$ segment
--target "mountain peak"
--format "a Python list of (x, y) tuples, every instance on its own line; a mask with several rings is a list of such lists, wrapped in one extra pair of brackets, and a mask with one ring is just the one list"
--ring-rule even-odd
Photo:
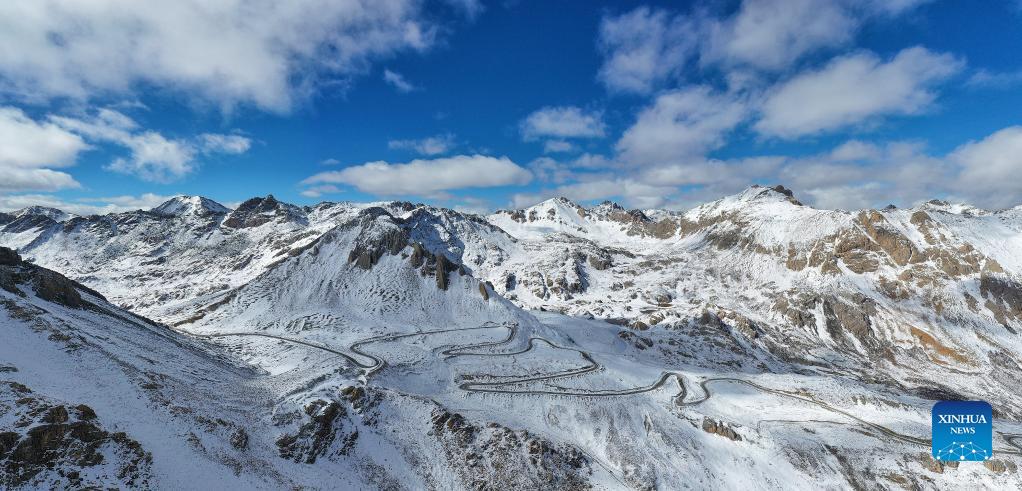
[(63, 222), (73, 217), (74, 216), (56, 208), (40, 206), (29, 206), (13, 212), (11, 213), (18, 218), (25, 216), (39, 215), (48, 217), (58, 222)]
[(777, 185), (770, 187), (757, 185), (753, 185), (737, 194), (723, 198), (725, 200), (731, 200), (747, 202), (749, 201), (774, 200), (782, 200), (795, 205), (803, 206), (803, 203), (796, 199), (792, 190), (782, 185)]
[(230, 209), (213, 200), (200, 196), (192, 196), (183, 195), (174, 197), (160, 205), (152, 209), (154, 213), (167, 216), (200, 215), (223, 214), (230, 212)]
[(271, 194), (264, 197), (253, 197), (240, 204), (228, 217), (224, 222), (225, 226), (233, 228), (247, 228), (261, 225), (277, 218), (292, 222), (302, 222), (306, 220), (305, 212), (300, 208), (291, 204), (279, 201)]

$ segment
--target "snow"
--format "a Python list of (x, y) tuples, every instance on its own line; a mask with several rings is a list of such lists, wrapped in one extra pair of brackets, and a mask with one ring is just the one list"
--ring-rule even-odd
[[(1, 319), (0, 360), (19, 367), (12, 377), (62, 400), (93, 403), (106, 423), (124, 429), (154, 453), (154, 479), (165, 488), (182, 484), (173, 468), (196, 468), (195, 477), (229, 489), (297, 486), (470, 488), (468, 455), (507, 462), (517, 478), (482, 474), (507, 487), (536, 487), (526, 451), (499, 437), (502, 428), (525, 432), (559, 450), (575, 449), (586, 457), (586, 480), (596, 487), (837, 489), (864, 482), (879, 488), (900, 486), (897, 476), (922, 486), (1022, 486), (1018, 472), (997, 475), (978, 465), (938, 474), (926, 469), (930, 391), (941, 390), (986, 399), (1004, 414), (997, 431), (1022, 434), (1018, 367), (1010, 365), (1022, 342), (987, 310), (979, 281), (991, 275), (1016, 283), (1022, 276), (1022, 215), (1017, 210), (987, 212), (966, 206), (925, 203), (912, 209), (882, 211), (879, 227), (926, 255), (919, 261), (898, 265), (866, 231), (858, 213), (813, 209), (773, 189), (755, 187), (681, 213), (653, 210), (631, 213), (608, 202), (588, 209), (561, 198), (482, 219), (442, 208), (406, 203), (329, 203), (265, 214), (269, 221), (246, 229), (224, 226), (227, 211), (196, 197), (178, 197), (154, 210), (81, 219), (27, 236), (0, 230), (0, 244), (18, 244), (23, 255), (95, 288), (114, 302), (173, 326), (172, 331), (86, 311), (74, 311), (0, 291), (2, 299), (45, 307), (47, 323), (66, 323), (90, 343), (73, 355), (9, 313)], [(316, 400), (339, 402), (346, 410), (333, 427), (337, 435), (317, 464), (296, 464), (277, 455), (277, 437), (296, 432), (311, 417), (305, 409)], [(199, 415), (246, 427), (253, 440), (247, 452), (231, 448), (226, 434), (204, 430), (198, 419), (170, 411), (160, 396)], [(462, 266), (441, 291), (432, 271), (412, 264), (413, 244)], [(352, 262), (351, 252), (404, 233), (410, 245), (382, 252), (366, 270)], [(459, 444), (433, 419), (444, 411), (461, 414), (476, 430)], [(138, 383), (156, 370), (168, 378), (156, 395)], [(740, 441), (702, 430), (707, 418), (733, 429)], [(850, 251), (877, 263), (862, 270), (837, 244), (866, 244)], [(1004, 437), (997, 437), (996, 454), (1014, 463), (1018, 452)], [(347, 399), (342, 388), (365, 388), (366, 400)], [(942, 261), (961, 261), (961, 272), (945, 272)], [(205, 453), (180, 437), (197, 433)], [(904, 298), (884, 290), (885, 281), (905, 290)], [(357, 430), (359, 438), (345, 451), (344, 437)], [(916, 212), (925, 212), (933, 222), (922, 225)], [(671, 234), (653, 226), (675, 225)], [(994, 260), (1004, 272), (988, 270)]]

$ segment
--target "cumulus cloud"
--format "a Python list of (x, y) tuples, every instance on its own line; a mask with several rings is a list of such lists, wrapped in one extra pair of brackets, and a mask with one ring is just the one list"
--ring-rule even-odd
[(777, 70), (790, 66), (794, 61), (811, 51), (845, 44), (851, 40), (860, 22), (859, 16), (849, 8), (848, 2), (812, 0), (745, 0), (733, 17), (720, 21), (707, 21), (707, 44), (704, 48), (704, 62), (721, 62), (732, 65), (738, 64), (749, 65), (758, 69)]
[(422, 196), (431, 197), (442, 196), (444, 191), (467, 188), (490, 187), (527, 184), (532, 178), (530, 173), (507, 158), (478, 155), (461, 155), (429, 160), (418, 159), (407, 163), (370, 162), (336, 171), (319, 173), (304, 180), (305, 185), (342, 184), (353, 186), (360, 191), (381, 196)]
[(546, 137), (561, 138), (594, 138), (604, 136), (605, 125), (599, 112), (588, 112), (578, 107), (570, 106), (562, 106), (560, 107), (544, 107), (528, 115), (520, 124), (521, 134), (528, 140)]
[(798, 75), (775, 88), (763, 103), (761, 119), (755, 123), (754, 128), (764, 135), (790, 138), (843, 128), (877, 116), (917, 114), (931, 106), (936, 97), (932, 87), (960, 70), (963, 63), (951, 55), (934, 53), (919, 46), (900, 51), (891, 61), (885, 62), (872, 53), (858, 53), (834, 59), (823, 68)]
[(0, 191), (51, 191), (79, 187), (79, 183), (69, 174), (51, 169), (67, 167), (74, 164), (80, 153), (88, 149), (89, 145), (78, 135), (48, 121), (35, 121), (18, 108), (8, 107), (0, 107)]
[(856, 209), (894, 204), (908, 206), (930, 199), (941, 198), (962, 201), (988, 209), (1000, 209), (1022, 204), (1022, 184), (1017, 177), (1022, 170), (1022, 126), (1011, 126), (975, 141), (966, 142), (944, 155), (928, 153), (925, 143), (917, 141), (897, 141), (876, 143), (853, 140), (840, 145), (828, 152), (806, 157), (785, 159), (775, 178), (794, 190), (803, 201), (821, 208)]
[(748, 81), (743, 70), (758, 72), (779, 72), (791, 67), (810, 53), (847, 45), (866, 21), (873, 19), (892, 18), (928, 0), (883, 1), (879, 0), (743, 0), (732, 13), (723, 17), (713, 15), (704, 8), (689, 12), (678, 12), (640, 7), (622, 14), (604, 16), (600, 26), (598, 45), (605, 58), (597, 77), (611, 91), (641, 93), (649, 93), (670, 80), (679, 78), (688, 64), (696, 62), (703, 67), (723, 68), (731, 81)]
[(130, 150), (130, 156), (116, 158), (106, 168), (116, 172), (135, 175), (144, 180), (156, 182), (170, 182), (181, 178), (195, 170), (198, 165), (197, 156), (218, 153), (237, 154), (247, 152), (252, 142), (244, 136), (207, 133), (192, 139), (173, 139), (151, 130), (142, 130), (136, 122), (125, 114), (109, 108), (103, 108), (86, 117), (50, 116), (50, 122), (63, 130), (79, 135), (89, 140), (117, 145)]
[(456, 143), (455, 136), (448, 133), (420, 139), (396, 140), (392, 140), (388, 142), (388, 148), (393, 149), (406, 150), (410, 150), (422, 155), (433, 156), (447, 153), (455, 147)]
[(275, 112), (288, 112), (300, 98), (318, 89), (324, 81), (344, 81), (368, 71), (371, 62), (404, 51), (423, 51), (434, 44), (437, 30), (421, 13), (421, 2), (410, 0), (354, 0), (346, 2), (250, 0), (219, 2), (188, 0), (152, 4), (121, 0), (64, 1), (44, 0), (29, 2), (0, 2), (0, 45), (18, 47), (0, 51), (0, 91), (28, 100), (68, 97), (84, 101), (103, 95), (130, 93), (140, 85), (185, 92), (228, 110), (242, 103)]
[(681, 158), (700, 157), (706, 152), (720, 147), (724, 142), (725, 135), (743, 120), (747, 113), (746, 103), (734, 96), (715, 92), (707, 87), (693, 87), (667, 92), (657, 97), (651, 105), (640, 112), (636, 122), (624, 132), (616, 146), (622, 160), (636, 164), (645, 165), (671, 162)]
[(610, 90), (623, 92), (648, 93), (660, 82), (679, 72), (696, 48), (696, 24), (686, 16), (674, 16), (663, 10), (654, 10), (647, 7), (640, 7), (619, 16), (606, 16), (602, 19), (599, 30), (599, 47), (605, 58), (604, 62), (598, 73), (598, 78)]
[(979, 141), (969, 142), (959, 147), (950, 154), (949, 159), (962, 168), (956, 183), (959, 188), (955, 193), (977, 201), (980, 205), (995, 208), (1001, 208), (1022, 204), (1022, 146), (1022, 126), (1013, 126), (1001, 130)]
[(383, 72), (383, 80), (388, 84), (394, 87), (398, 92), (407, 93), (417, 90), (419, 88), (409, 82), (399, 73), (386, 69)]

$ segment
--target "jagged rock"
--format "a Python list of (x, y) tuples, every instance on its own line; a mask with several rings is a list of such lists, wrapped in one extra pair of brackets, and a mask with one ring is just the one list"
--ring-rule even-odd
[(836, 340), (843, 340), (846, 332), (858, 339), (866, 348), (879, 349), (880, 343), (872, 331), (872, 323), (871, 316), (876, 314), (875, 302), (870, 298), (855, 294), (855, 297), (845, 300), (834, 298), (826, 298), (822, 300), (827, 329), (832, 338)]
[(589, 255), (588, 260), (589, 264), (596, 270), (607, 270), (612, 264), (612, 260), (608, 257), (600, 257), (593, 255)]
[(858, 221), (862, 226), (864, 230), (880, 250), (884, 251), (897, 265), (904, 266), (912, 262), (919, 262), (925, 259), (912, 242), (906, 237), (897, 231), (890, 229), (886, 219), (877, 211), (863, 211), (858, 216)]
[(410, 262), (413, 268), (418, 268), (422, 266), (424, 262), (424, 251), (422, 245), (417, 242), (412, 244), (412, 253), (410, 257)]
[(465, 487), (477, 489), (544, 489), (577, 490), (593, 488), (587, 479), (592, 473), (590, 461), (585, 454), (573, 446), (551, 442), (523, 430), (513, 430), (495, 423), (489, 423), (484, 426), (474, 424), (462, 415), (439, 408), (432, 413), (432, 428), (430, 433), (442, 443), (443, 457), (453, 464), (452, 468)]
[(733, 441), (741, 441), (742, 437), (729, 425), (722, 422), (719, 422), (707, 417), (702, 421), (702, 428), (705, 432), (718, 435), (729, 439)]
[(75, 487), (80, 486), (75, 477), (82, 470), (105, 463), (105, 455), (118, 455), (126, 457), (124, 466), (119, 469), (116, 476), (125, 486), (145, 485), (151, 462), (151, 455), (144, 451), (139, 443), (129, 438), (123, 433), (107, 433), (96, 422), (82, 420), (72, 421), (66, 407), (60, 405), (47, 407), (36, 425), (28, 429), (23, 437), (15, 433), (0, 433), (0, 457), (6, 457), (0, 476), (0, 487), (20, 487), (30, 484), (39, 473), (54, 469), (67, 469), (67, 483)]
[(1017, 469), (1017, 465), (1013, 462), (999, 459), (992, 459), (984, 461), (984, 466), (995, 473), (1002, 474), (1006, 472), (1010, 472), (1014, 473)]
[(84, 302), (77, 290), (74, 282), (59, 274), (49, 270), (39, 268), (36, 272), (34, 284), (37, 295), (41, 298), (73, 308), (80, 308), (84, 306)]
[(453, 265), (448, 260), (445, 255), (441, 253), (437, 253), (435, 256), (435, 262), (436, 266), (435, 271), (437, 288), (446, 291), (448, 286), (448, 273), (455, 269)]
[(980, 278), (980, 294), (987, 299), (986, 307), (994, 313), (995, 319), (1005, 327), (1012, 331), (1010, 321), (1022, 321), (1022, 285), (1008, 279), (993, 275), (984, 274)]
[(490, 282), (483, 283), (481, 281), (479, 284), (479, 289), (480, 293), (484, 300), (489, 301), (489, 288), (492, 288), (492, 285), (487, 284)]
[(22, 261), (21, 257), (15, 250), (5, 247), (0, 247), (0, 266), (15, 266), (20, 265)]
[[(359, 227), (363, 231), (363, 235), (358, 238), (348, 256), (348, 261), (358, 267), (367, 270), (371, 269), (384, 254), (396, 255), (409, 244), (409, 235), (407, 230), (401, 226), (401, 222), (381, 208), (369, 208), (360, 213), (360, 218), (349, 226)], [(384, 221), (383, 229), (379, 231), (380, 223), (379, 218), (387, 218), (390, 222)]]
[(337, 435), (339, 429), (343, 429), (342, 419), (347, 415), (346, 407), (336, 402), (329, 402), (322, 400), (317, 400), (305, 407), (306, 414), (310, 416), (310, 420), (299, 428), (299, 432), (293, 435), (285, 434), (276, 441), (280, 457), (297, 462), (303, 462), (309, 464), (315, 463), (318, 458), (326, 454)]
[(242, 428), (238, 428), (231, 436), (230, 441), (232, 446), (237, 449), (242, 450), (246, 449), (248, 447), (249, 439), (248, 433)]
[(944, 470), (949, 468), (952, 469), (956, 469), (959, 463), (954, 461), (942, 461), (934, 459), (930, 454), (926, 453), (919, 456), (920, 461), (926, 469), (938, 474), (943, 474)]

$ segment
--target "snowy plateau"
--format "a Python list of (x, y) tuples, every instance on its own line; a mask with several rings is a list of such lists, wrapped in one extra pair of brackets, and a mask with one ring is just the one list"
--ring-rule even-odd
[[(812, 209), (783, 187), (755, 187), (684, 212), (625, 209), (610, 202), (587, 208), (561, 198), (483, 217), (410, 202), (287, 204), (269, 196), (250, 199), (232, 209), (203, 197), (179, 196), (151, 210), (83, 217), (37, 206), (0, 216), (0, 488), (319, 489), (1014, 489), (1022, 488), (1022, 208), (993, 211), (935, 200), (907, 209), (847, 211)], [(930, 456), (930, 408), (939, 400), (986, 400), (995, 408), (993, 457), (984, 462), (941, 463)]]

